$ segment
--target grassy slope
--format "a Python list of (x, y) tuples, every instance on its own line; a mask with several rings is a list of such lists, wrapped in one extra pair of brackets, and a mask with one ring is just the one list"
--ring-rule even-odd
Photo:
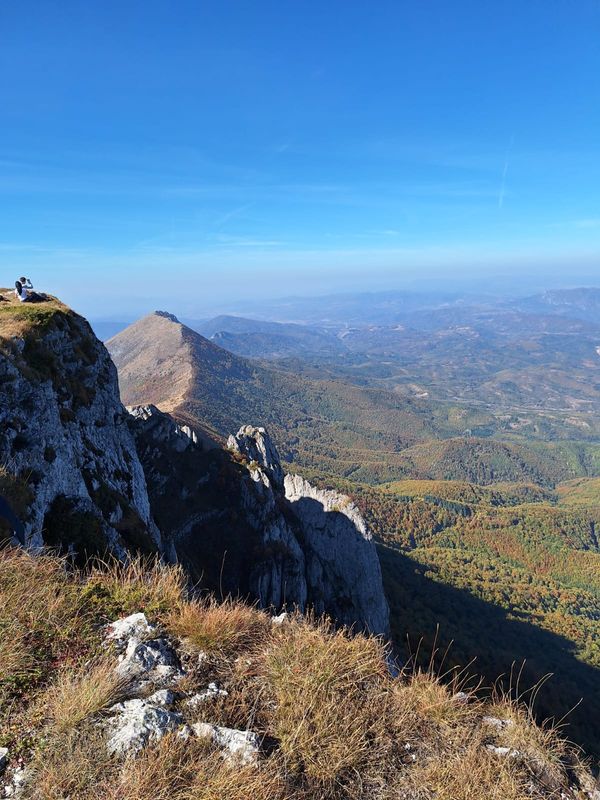
[[(0, 744), (9, 745), (13, 766), (17, 758), (31, 770), (22, 800), (248, 800), (397, 800), (402, 797), (417, 800), (520, 800), (558, 797), (584, 800), (580, 786), (593, 783), (575, 756), (553, 730), (536, 727), (528, 710), (498, 695), (486, 701), (456, 695), (457, 685), (443, 685), (432, 673), (412, 669), (393, 679), (386, 670), (386, 653), (380, 641), (339, 632), (297, 617), (281, 627), (272, 626), (267, 615), (237, 603), (193, 600), (187, 596), (179, 569), (133, 563), (128, 567), (96, 569), (86, 575), (66, 571), (64, 563), (50, 557), (33, 558), (19, 551), (0, 550)], [(178, 643), (189, 669), (181, 691), (192, 693), (216, 679), (229, 695), (201, 709), (202, 720), (256, 731), (265, 742), (265, 753), (255, 767), (230, 764), (208, 745), (170, 735), (127, 762), (107, 755), (99, 722), (107, 708), (129, 691), (114, 672), (115, 658), (102, 644), (102, 624), (120, 615), (142, 610)], [(507, 758), (490, 751), (488, 744), (518, 750), (518, 756)], [(483, 721), (486, 713), (511, 722), (500, 730)], [(201, 669), (193, 666), (200, 651), (209, 654)]]

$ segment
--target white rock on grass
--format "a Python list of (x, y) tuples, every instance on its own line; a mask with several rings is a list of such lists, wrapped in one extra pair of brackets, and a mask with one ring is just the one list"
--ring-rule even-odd
[(194, 710), (208, 701), (220, 697), (227, 697), (228, 693), (226, 690), (219, 688), (217, 684), (212, 681), (205, 690), (192, 696), (185, 704), (191, 709)]
[(134, 638), (139, 641), (152, 635), (154, 628), (148, 621), (144, 613), (136, 613), (118, 620), (107, 626), (107, 639), (114, 642), (117, 646), (125, 649), (130, 639)]
[(191, 726), (193, 731), (197, 737), (211, 740), (215, 745), (225, 751), (228, 758), (242, 765), (250, 765), (256, 763), (260, 752), (260, 741), (258, 735), (251, 731), (243, 731), (221, 727), (207, 723), (197, 723)]
[(111, 753), (121, 755), (138, 753), (148, 744), (159, 741), (166, 733), (178, 731), (183, 725), (183, 718), (179, 713), (170, 711), (165, 708), (142, 699), (131, 699), (115, 705), (110, 710), (116, 714), (107, 723), (109, 733), (108, 748)]
[(470, 695), (463, 691), (459, 691), (453, 695), (452, 700), (460, 705), (468, 704), (470, 700)]
[(503, 757), (517, 758), (520, 757), (520, 751), (507, 747), (499, 747), (489, 744), (486, 747), (488, 751), (493, 753), (496, 755)]
[(5, 797), (9, 798), (17, 798), (21, 796), (26, 783), (29, 777), (29, 773), (27, 769), (23, 767), (20, 767), (15, 770), (13, 774), (11, 783), (5, 787)]
[(175, 703), (176, 697), (175, 693), (169, 689), (163, 689), (158, 691), (157, 691), (147, 698), (147, 702), (153, 705), (164, 707), (172, 706)]

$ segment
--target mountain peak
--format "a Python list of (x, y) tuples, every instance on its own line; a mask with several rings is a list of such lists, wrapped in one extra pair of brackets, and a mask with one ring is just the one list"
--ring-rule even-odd
[(153, 315), (165, 318), (173, 322), (178, 324), (182, 324), (177, 317), (173, 314), (169, 312), (161, 310), (155, 310)]

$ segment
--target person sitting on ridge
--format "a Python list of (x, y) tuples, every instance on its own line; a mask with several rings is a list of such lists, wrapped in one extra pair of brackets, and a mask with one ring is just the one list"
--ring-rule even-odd
[(15, 294), (20, 302), (39, 302), (49, 299), (44, 295), (33, 291), (33, 286), (31, 280), (28, 278), (22, 277), (15, 282)]
[(26, 302), (28, 299), (30, 290), (33, 290), (33, 286), (30, 279), (24, 278), (26, 277), (22, 277), (15, 282), (15, 294), (18, 299), (22, 302)]

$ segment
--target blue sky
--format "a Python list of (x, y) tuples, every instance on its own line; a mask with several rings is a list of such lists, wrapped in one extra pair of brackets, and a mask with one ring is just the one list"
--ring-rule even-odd
[(426, 0), (366, 3), (353, 0), (246, 0), (84, 3), (22, 0), (0, 6), (0, 283), (11, 283), (21, 271), (91, 316), (137, 314), (159, 305), (189, 316), (221, 310), (231, 300), (301, 293), (452, 282), (471, 275), (481, 283), (497, 273), (568, 284), (600, 272), (600, 3), (596, 0)]

